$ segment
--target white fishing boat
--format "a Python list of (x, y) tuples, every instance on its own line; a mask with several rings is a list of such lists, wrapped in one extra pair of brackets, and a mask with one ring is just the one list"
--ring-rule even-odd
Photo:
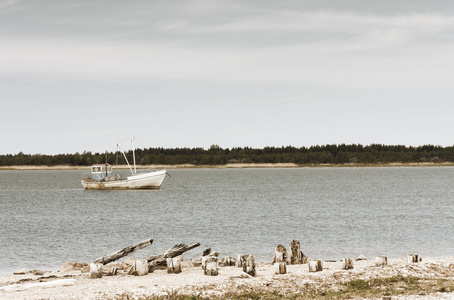
[(94, 189), (98, 190), (113, 189), (159, 189), (163, 181), (167, 174), (166, 170), (150, 171), (137, 173), (135, 157), (135, 152), (134, 137), (131, 141), (133, 157), (133, 169), (130, 165), (125, 153), (121, 147), (120, 143), (117, 143), (117, 155), (120, 150), (125, 159), (131, 173), (131, 175), (125, 176), (113, 172), (112, 165), (108, 164), (106, 158), (106, 164), (96, 164), (91, 167), (91, 173), (85, 174), (83, 179), (81, 182), (85, 189)]

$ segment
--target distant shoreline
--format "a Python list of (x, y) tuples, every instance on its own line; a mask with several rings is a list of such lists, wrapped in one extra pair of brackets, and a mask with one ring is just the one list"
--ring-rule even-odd
[[(424, 163), (388, 163), (366, 164), (353, 163), (339, 164), (308, 164), (300, 165), (293, 163), (240, 163), (221, 165), (195, 165), (191, 164), (169, 165), (140, 165), (136, 167), (139, 169), (206, 169), (204, 168), (213, 169), (231, 169), (254, 168), (332, 168), (355, 167), (435, 167), (454, 166), (454, 163), (430, 163), (426, 162)], [(0, 166), (0, 170), (58, 170), (90, 170), (90, 166), (78, 166), (58, 165), (56, 166)], [(128, 169), (128, 165), (119, 165), (117, 169)]]

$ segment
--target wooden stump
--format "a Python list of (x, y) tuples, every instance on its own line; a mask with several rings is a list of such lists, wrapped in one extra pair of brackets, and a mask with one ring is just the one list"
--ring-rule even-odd
[(307, 256), (305, 256), (301, 250), (300, 243), (299, 241), (295, 240), (293, 240), (290, 244), (291, 251), (291, 255), (290, 258), (291, 264), (302, 264), (307, 263)]
[(417, 254), (411, 254), (407, 255), (407, 263), (409, 264), (416, 263), (420, 261), (419, 255)]
[(143, 276), (148, 274), (149, 272), (149, 268), (148, 261), (145, 259), (141, 259), (143, 260), (135, 260), (134, 265), (134, 270), (135, 268), (134, 275), (137, 276)]
[(276, 263), (285, 262), (285, 256), (283, 252), (275, 252), (273, 259), (273, 263)]
[(344, 258), (342, 261), (342, 269), (347, 270), (355, 268), (353, 266), (353, 260), (350, 258)]
[(279, 245), (275, 247), (275, 253), (273, 259), (273, 264), (279, 262), (286, 262), (291, 263), (287, 251), (285, 247), (281, 245)]
[(242, 264), (242, 266), (243, 272), (244, 272), (251, 276), (256, 276), (256, 267), (254, 257), (251, 255), (246, 255), (243, 257), (246, 257)]
[(211, 248), (207, 248), (207, 249), (203, 251), (202, 256), (206, 256), (210, 254), (211, 252)]
[(286, 263), (284, 262), (276, 262), (278, 263), (274, 263), (275, 273), (276, 274), (286, 274), (287, 272), (286, 267)]
[(321, 261), (319, 260), (313, 260), (309, 262), (309, 272), (318, 272), (323, 270), (323, 266)]
[(378, 267), (383, 267), (387, 265), (388, 264), (387, 261), (387, 257), (383, 256), (377, 256), (375, 259), (375, 265)]
[(171, 258), (167, 258), (166, 263), (167, 261), (167, 272), (170, 273), (176, 273), (174, 274), (181, 273), (182, 271), (181, 263), (182, 259), (182, 256), (177, 256), (179, 257)]
[(207, 256), (202, 257), (202, 261), (201, 265), (202, 269), (204, 269), (205, 270), (208, 263), (213, 262), (215, 262), (217, 265), (217, 257), (209, 255)]
[(220, 261), (220, 265), (223, 266), (235, 266), (236, 264), (236, 259), (232, 257), (227, 256), (221, 259), (223, 260)]
[(242, 268), (247, 259), (249, 255), (247, 254), (238, 254), (237, 257), (236, 266), (240, 268)]
[(210, 276), (217, 276), (218, 274), (218, 268), (217, 261), (212, 260), (212, 261), (207, 262), (207, 263), (204, 269), (204, 274)]
[(101, 263), (92, 263), (90, 264), (90, 268), (89, 277), (92, 278), (102, 278), (102, 268), (103, 264)]

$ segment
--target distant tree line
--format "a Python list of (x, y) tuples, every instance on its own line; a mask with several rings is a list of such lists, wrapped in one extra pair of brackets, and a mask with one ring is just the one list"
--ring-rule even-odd
[[(294, 163), (300, 165), (335, 164), (375, 164), (398, 163), (412, 163), (431, 162), (435, 163), (454, 162), (454, 146), (446, 147), (427, 145), (416, 147), (409, 147), (401, 145), (389, 145), (373, 144), (366, 146), (359, 144), (334, 144), (328, 145), (305, 147), (267, 147), (260, 149), (247, 147), (223, 148), (213, 144), (209, 149), (199, 148), (152, 148), (136, 150), (136, 162), (141, 165), (158, 164), (173, 165), (182, 164), (205, 165), (221, 165), (239, 163)], [(17, 154), (0, 155), (0, 166), (28, 165), (33, 166), (54, 166), (58, 165), (87, 166), (97, 163), (105, 163), (106, 153), (93, 153), (89, 152), (70, 154), (47, 155), (35, 154), (25, 154), (21, 152)], [(116, 153), (107, 153), (108, 163), (116, 164)], [(124, 158), (120, 155), (119, 164), (125, 164)], [(130, 152), (126, 155), (132, 160), (132, 153)]]

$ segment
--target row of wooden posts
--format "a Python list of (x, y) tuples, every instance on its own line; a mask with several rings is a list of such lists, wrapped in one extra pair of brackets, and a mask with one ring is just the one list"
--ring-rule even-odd
[[(321, 260), (312, 260), (308, 262), (309, 272), (318, 272), (323, 270), (323, 264)], [(287, 274), (286, 268), (287, 262), (275, 262), (275, 274)], [(349, 258), (343, 258), (342, 261), (342, 269), (345, 270), (353, 269), (354, 267), (353, 259)], [(387, 265), (388, 261), (386, 256), (377, 256), (374, 262), (377, 267), (383, 267)], [(416, 263), (422, 261), (418, 254), (407, 254), (407, 260), (408, 264)]]
[[(189, 246), (185, 244), (178, 244), (171, 248), (157, 255), (146, 259), (132, 260), (128, 274), (132, 275), (141, 276), (146, 275), (152, 272), (156, 266), (167, 266), (167, 273), (178, 273), (182, 272), (182, 264), (183, 258), (181, 254), (201, 245), (197, 243)], [(219, 266), (236, 266), (242, 269), (245, 275), (252, 277), (256, 276), (256, 264), (253, 256), (249, 254), (238, 254), (237, 259), (226, 256), (218, 263), (219, 253), (215, 251), (211, 252), (211, 249), (207, 249), (203, 253), (201, 261), (201, 266), (205, 275), (213, 276), (217, 276), (219, 272)], [(308, 260), (301, 250), (299, 241), (293, 240), (290, 244), (290, 252), (288, 252), (284, 246), (278, 245), (275, 249), (275, 253), (273, 258), (273, 262), (275, 269), (275, 274), (287, 274), (287, 265), (304, 264), (308, 263), (309, 272), (318, 272), (323, 270), (323, 264), (321, 260)], [(94, 261), (90, 266), (90, 278), (100, 278), (103, 274), (102, 266), (108, 263), (118, 259), (146, 246), (152, 244), (153, 240), (150, 239), (132, 246), (127, 247), (119, 251), (102, 257)], [(387, 265), (387, 257), (378, 255), (375, 259), (375, 265), (378, 267), (383, 267)], [(353, 259), (349, 258), (342, 259), (342, 269), (348, 270), (354, 268), (353, 263)], [(409, 254), (407, 258), (408, 263), (414, 263), (422, 261), (418, 254)], [(116, 275), (118, 271), (118, 267), (112, 267), (107, 273), (107, 275)]]

